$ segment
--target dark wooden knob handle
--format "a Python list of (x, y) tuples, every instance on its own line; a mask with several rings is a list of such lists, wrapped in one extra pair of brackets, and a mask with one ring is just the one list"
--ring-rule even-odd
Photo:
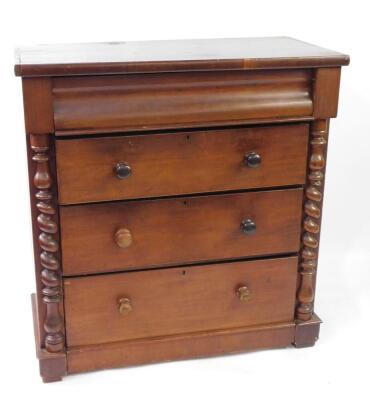
[(252, 235), (256, 233), (256, 225), (254, 221), (251, 219), (250, 218), (243, 220), (241, 223), (241, 229), (244, 234), (248, 235)]
[(118, 246), (122, 248), (126, 248), (130, 246), (132, 243), (132, 236), (131, 231), (125, 228), (119, 228), (115, 233), (115, 241)]
[(132, 306), (131, 302), (129, 298), (123, 297), (125, 298), (120, 298), (118, 301), (118, 309), (121, 315), (126, 315), (132, 311)]
[(118, 179), (127, 179), (131, 174), (131, 167), (126, 163), (117, 163), (115, 167), (114, 168), (115, 173)]
[(244, 285), (237, 288), (236, 293), (240, 300), (243, 301), (248, 301), (250, 297), (250, 289), (245, 285)]
[(262, 160), (261, 156), (258, 153), (252, 152), (245, 154), (244, 159), (244, 164), (249, 167), (252, 168), (256, 168), (260, 166)]

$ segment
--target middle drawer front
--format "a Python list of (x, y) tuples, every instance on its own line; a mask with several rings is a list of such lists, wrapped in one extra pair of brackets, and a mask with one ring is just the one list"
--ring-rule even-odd
[(260, 127), (158, 134), (80, 139), (57, 140), (56, 144), (59, 203), (68, 204), (186, 194), (303, 184), (305, 180), (308, 136), (308, 124), (303, 124)]
[(66, 329), (68, 346), (76, 346), (111, 342), (123, 340), (232, 328), (292, 321), (294, 317), (295, 296), (297, 280), (297, 257), (286, 258), (163, 269), (64, 279)]
[(67, 275), (106, 272), (117, 270), (136, 269), (217, 260), (297, 252), (299, 248), (302, 200), (302, 189), (290, 189), (221, 195), (186, 197), (170, 199), (146, 200), (88, 205), (62, 206), (60, 212), (63, 274)]

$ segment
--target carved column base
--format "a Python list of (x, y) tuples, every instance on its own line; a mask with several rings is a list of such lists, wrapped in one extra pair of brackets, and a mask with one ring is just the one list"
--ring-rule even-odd
[(40, 339), (40, 335), (38, 321), (38, 315), (36, 295), (32, 293), (31, 298), (33, 314), (34, 328), (35, 339), (36, 349), (37, 356), (39, 360), (40, 374), (44, 383), (60, 381), (67, 373), (67, 363), (66, 354), (63, 352), (53, 353), (49, 352), (41, 347)]
[(293, 344), (296, 348), (310, 347), (314, 345), (317, 340), (319, 336), (320, 325), (322, 322), (319, 317), (314, 313), (312, 317), (309, 321), (297, 321), (296, 325), (295, 336)]

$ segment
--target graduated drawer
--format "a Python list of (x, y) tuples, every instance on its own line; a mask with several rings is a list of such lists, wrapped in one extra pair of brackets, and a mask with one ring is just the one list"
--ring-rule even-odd
[(297, 275), (297, 257), (286, 258), (164, 269), (64, 279), (65, 312), (67, 343), (69, 347), (118, 341), (137, 338), (163, 336), (191, 332), (213, 330), (288, 321), (293, 321)]
[(67, 275), (102, 272), (188, 263), (252, 256), (297, 252), (299, 248), (302, 200), (302, 189), (291, 189), (220, 195), (187, 197), (170, 199), (129, 201), (88, 205), (60, 206), (60, 213), (63, 272)]
[(211, 131), (199, 131), (175, 133), (81, 139), (57, 140), (56, 145), (59, 200), (61, 204), (66, 204), (196, 193), (302, 184), (305, 180), (308, 133), (308, 124), (297, 124), (266, 127), (240, 128)]

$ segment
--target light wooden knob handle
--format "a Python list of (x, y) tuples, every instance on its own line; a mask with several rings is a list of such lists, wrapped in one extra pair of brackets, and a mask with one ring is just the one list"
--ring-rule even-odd
[(121, 315), (126, 315), (132, 311), (132, 306), (131, 302), (129, 298), (120, 298), (118, 301), (118, 309)]
[(125, 228), (119, 228), (115, 233), (115, 241), (118, 246), (122, 248), (126, 248), (130, 246), (132, 243), (132, 236), (130, 230), (129, 230)]
[(236, 291), (237, 296), (238, 296), (241, 301), (248, 301), (250, 297), (250, 290), (246, 285), (244, 286), (240, 286)]

